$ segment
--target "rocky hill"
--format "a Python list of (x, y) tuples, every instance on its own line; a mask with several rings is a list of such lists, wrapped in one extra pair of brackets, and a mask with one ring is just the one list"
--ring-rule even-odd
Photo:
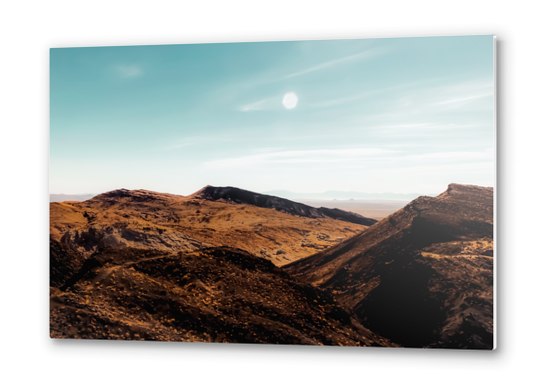
[(208, 187), (189, 197), (140, 190), (117, 190), (105, 193), (83, 202), (51, 203), (50, 209), (51, 336), (57, 338), (102, 338), (111, 339), (342, 345), (362, 345), (489, 349), (493, 348), (493, 189), (453, 184), (437, 197), (419, 197), (388, 217), (369, 227), (344, 220), (353, 216), (345, 211), (312, 207), (286, 200), (236, 189)]
[(154, 250), (107, 248), (95, 253), (86, 260), (76, 273), (71, 270), (58, 271), (56, 281), (61, 282), (51, 288), (51, 338), (72, 338), (253, 343), (323, 345), (372, 346), (396, 346), (387, 340), (376, 335), (361, 325), (327, 292), (296, 280), (267, 260), (255, 257), (242, 250), (220, 247), (188, 252), (172, 253)]
[(367, 226), (372, 225), (378, 221), (363, 216), (359, 214), (338, 209), (322, 208), (318, 208), (279, 197), (257, 193), (233, 187), (221, 187), (208, 186), (191, 195), (193, 197), (214, 201), (221, 201), (230, 202), (238, 204), (246, 204), (258, 207), (273, 209), (277, 211), (308, 218), (330, 218)]
[(348, 240), (314, 255), (285, 266), (286, 271), (315, 286), (330, 290), (341, 304), (355, 312), (359, 320), (371, 330), (404, 346), (492, 349), (493, 345), (493, 189), (480, 187), (451, 184), (445, 192), (435, 197), (419, 197), (400, 210)]
[[(222, 198), (216, 201), (192, 195), (187, 197), (141, 190), (120, 189), (101, 194), (83, 202), (51, 203), (50, 208), (50, 228), (51, 238), (77, 253), (87, 256), (101, 248), (133, 248), (158, 250), (170, 252), (189, 251), (215, 246), (224, 246), (238, 248), (271, 261), (277, 265), (282, 265), (310, 255), (327, 248), (363, 231), (367, 226), (342, 220), (340, 218), (363, 216), (343, 211), (330, 209), (327, 215), (315, 213), (312, 217), (289, 214), (269, 207), (261, 207), (248, 203), (226, 201)], [(292, 203), (295, 208), (302, 204)]]

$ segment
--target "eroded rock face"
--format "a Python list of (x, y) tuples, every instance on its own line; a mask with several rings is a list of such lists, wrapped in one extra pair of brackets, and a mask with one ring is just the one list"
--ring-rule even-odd
[(211, 245), (196, 240), (184, 235), (181, 233), (155, 228), (146, 227), (142, 228), (131, 228), (120, 225), (114, 225), (103, 228), (90, 226), (87, 230), (67, 230), (59, 241), (70, 248), (83, 254), (90, 254), (102, 248), (131, 248), (152, 249), (165, 251), (176, 252), (183, 250), (193, 250), (211, 246)]
[(286, 266), (288, 272), (316, 286), (330, 289), (342, 304), (354, 310), (368, 328), (402, 345), (416, 347), (438, 346), (442, 347), (491, 349), (493, 344), (493, 189), (480, 187), (451, 184), (445, 192), (436, 197), (420, 197), (357, 236), (313, 256)]

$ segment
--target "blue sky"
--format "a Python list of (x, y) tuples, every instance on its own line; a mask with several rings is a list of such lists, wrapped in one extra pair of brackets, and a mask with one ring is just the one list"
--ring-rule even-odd
[(207, 185), (234, 186), (255, 191), (286, 190), (297, 192), (321, 192), (329, 190), (433, 194), (442, 192), (450, 182), (490, 186), (494, 184), (493, 85), (493, 36), (412, 38), (245, 43), (76, 48), (54, 48), (50, 54), (50, 193), (98, 193), (118, 188), (143, 189), (187, 195)]

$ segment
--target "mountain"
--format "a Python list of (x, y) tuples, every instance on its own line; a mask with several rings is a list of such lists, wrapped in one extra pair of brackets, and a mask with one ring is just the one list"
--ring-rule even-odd
[(150, 249), (168, 252), (191, 251), (216, 246), (237, 248), (271, 261), (277, 265), (282, 265), (307, 256), (329, 247), (363, 231), (375, 221), (357, 214), (335, 209), (318, 209), (286, 200), (235, 189), (223, 194), (225, 189), (214, 189), (218, 193), (212, 194), (209, 186), (192, 196), (182, 196), (143, 190), (132, 190), (120, 189), (101, 194), (83, 202), (50, 203), (50, 238), (84, 258), (101, 248), (127, 248)]
[(339, 209), (318, 208), (284, 199), (229, 187), (206, 187), (189, 197), (141, 190), (114, 190), (81, 202), (50, 203), (51, 336), (57, 338), (90, 338), (342, 345), (369, 345), (410, 347), (491, 349), (493, 345), (493, 188), (450, 184), (446, 191), (436, 197), (420, 196), (371, 227), (347, 221), (359, 216)]
[(95, 194), (50, 194), (50, 202), (55, 202), (74, 201), (85, 201), (97, 195)]
[(407, 193), (403, 194), (399, 193), (371, 193), (352, 191), (327, 191), (319, 193), (300, 193), (283, 190), (275, 190), (264, 192), (267, 194), (278, 196), (282, 198), (293, 199), (297, 201), (302, 200), (329, 200), (333, 199), (342, 200), (358, 199), (365, 200), (392, 200), (409, 201), (418, 197), (422, 194), (418, 193)]
[(344, 211), (355, 212), (374, 219), (380, 220), (399, 210), (411, 201), (391, 200), (360, 200), (362, 199), (354, 200), (314, 200), (306, 199), (308, 200), (299, 199), (298, 202), (316, 207), (338, 208)]
[[(51, 287), (51, 338), (66, 338), (181, 341), (361, 346), (397, 346), (362, 326), (343, 309), (328, 292), (297, 281), (268, 261), (237, 249), (217, 247), (178, 253), (128, 248), (118, 249), (114, 248), (102, 249), (90, 256), (74, 275), (71, 270), (59, 271), (56, 279), (62, 283)], [(62, 248), (53, 242), (55, 248)]]
[(307, 258), (292, 263), (284, 267), (285, 271), (314, 286), (329, 290), (344, 307), (353, 311), (364, 326), (400, 345), (411, 347), (433, 347), (489, 349), (493, 348), (493, 188), (450, 184), (447, 190), (436, 197), (421, 196), (401, 209), (356, 236)]
[(232, 202), (238, 204), (246, 204), (258, 207), (274, 209), (277, 211), (308, 218), (330, 218), (368, 226), (373, 225), (378, 220), (367, 218), (359, 214), (334, 208), (316, 208), (279, 197), (263, 194), (253, 192), (233, 187), (222, 187), (206, 186), (206, 187), (190, 196), (213, 201), (223, 201)]

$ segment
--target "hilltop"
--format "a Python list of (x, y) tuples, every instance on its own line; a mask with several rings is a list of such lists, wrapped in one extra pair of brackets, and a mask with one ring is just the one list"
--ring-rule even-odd
[[(120, 189), (101, 194), (83, 202), (51, 203), (50, 208), (50, 237), (68, 248), (86, 257), (101, 248), (127, 248), (150, 249), (169, 252), (192, 251), (214, 246), (223, 246), (237, 248), (271, 261), (277, 265), (285, 264), (327, 248), (363, 231), (367, 226), (352, 221), (365, 222), (372, 225), (375, 221), (354, 213), (338, 210), (311, 207), (281, 199), (240, 190), (212, 189), (208, 187), (193, 195), (184, 196), (141, 190)], [(239, 190), (244, 199), (237, 198)], [(218, 192), (211, 196), (211, 190)], [(265, 205), (265, 201), (273, 203)]]
[(275, 196), (257, 193), (233, 187), (221, 187), (207, 186), (190, 196), (213, 201), (224, 201), (239, 204), (246, 204), (258, 207), (273, 209), (277, 211), (308, 218), (330, 218), (358, 224), (368, 226), (373, 225), (378, 220), (367, 218), (359, 214), (334, 208), (316, 208), (311, 206)]
[(445, 347), (491, 349), (493, 345), (493, 188), (450, 184), (447, 190), (436, 197), (420, 196), (395, 213), (348, 240), (312, 256), (285, 266), (286, 271), (315, 286), (331, 290), (341, 305), (354, 311), (366, 327), (404, 346), (423, 347)]

